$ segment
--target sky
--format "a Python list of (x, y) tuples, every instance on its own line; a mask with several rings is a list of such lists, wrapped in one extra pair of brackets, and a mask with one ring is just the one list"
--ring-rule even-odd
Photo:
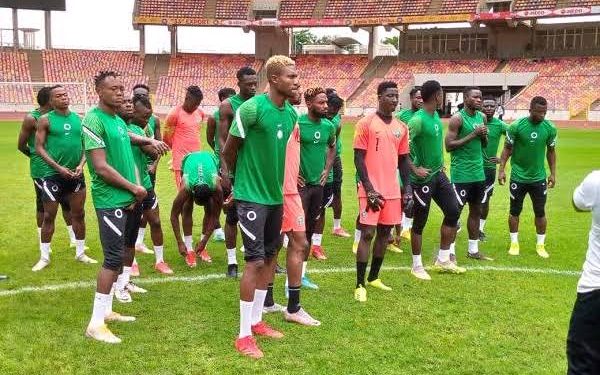
[[(52, 12), (53, 48), (107, 49), (116, 50), (139, 50), (139, 33), (132, 28), (133, 0), (66, 0), (66, 12)], [(254, 53), (254, 32), (245, 33), (239, 28), (179, 27), (179, 51), (187, 52), (249, 53)], [(146, 53), (158, 53), (170, 51), (170, 36), (165, 26), (146, 26)], [(43, 11), (19, 10), (19, 27), (28, 27), (41, 29), (36, 35), (36, 48), (42, 48), (44, 41)], [(356, 39), (363, 44), (368, 44), (368, 32), (361, 30), (355, 33), (348, 28), (315, 28), (311, 31), (318, 36), (328, 35), (333, 36), (348, 36)], [(12, 29), (12, 10), (0, 7), (0, 29)], [(600, 16), (568, 17), (569, 22), (582, 21), (600, 21)], [(0, 30), (0, 39), (12, 41), (12, 31)], [(387, 33), (380, 27), (379, 35), (380, 39), (390, 35), (398, 35), (397, 30)], [(551, 19), (545, 19), (544, 23), (556, 22)], [(465, 24), (454, 24), (455, 28)]]

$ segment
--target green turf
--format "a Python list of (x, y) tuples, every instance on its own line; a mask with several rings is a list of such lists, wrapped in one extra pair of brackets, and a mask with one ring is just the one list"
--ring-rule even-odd
[[(320, 291), (303, 291), (303, 305), (324, 323), (320, 328), (304, 328), (283, 323), (281, 316), (267, 316), (267, 320), (287, 334), (280, 342), (259, 339), (267, 357), (259, 362), (240, 357), (232, 348), (238, 325), (238, 282), (224, 279), (145, 283), (144, 279), (167, 279), (152, 272), (153, 256), (138, 256), (148, 295), (134, 297), (135, 303), (124, 306), (115, 301), (115, 310), (138, 316), (137, 323), (111, 325), (124, 341), (120, 346), (101, 345), (82, 336), (90, 314), (94, 290), (91, 284), (99, 267), (75, 263), (62, 220), (58, 219), (50, 267), (35, 275), (29, 270), (39, 257), (34, 219), (33, 192), (26, 158), (16, 152), (17, 123), (0, 122), (0, 156), (2, 188), (0, 192), (0, 273), (7, 273), (11, 279), (0, 283), (0, 292), (10, 289), (85, 281), (87, 286), (48, 292), (30, 292), (0, 297), (0, 374), (188, 374), (287, 373), (310, 374), (558, 374), (566, 372), (565, 338), (577, 280), (574, 274), (546, 274), (472, 269), (463, 276), (434, 275), (431, 283), (416, 282), (405, 269), (383, 270), (382, 279), (395, 289), (391, 292), (369, 291), (368, 303), (360, 305), (351, 298), (355, 280), (351, 241), (330, 237), (331, 211), (328, 215), (324, 246), (330, 258), (327, 262), (311, 262), (308, 268), (324, 270), (311, 276), (321, 287)], [(511, 258), (507, 255), (508, 237), (506, 222), (508, 195), (505, 187), (496, 189), (487, 229), (489, 241), (480, 247), (497, 260), (485, 265), (562, 270), (579, 270), (585, 254), (590, 216), (573, 212), (570, 201), (573, 188), (591, 170), (600, 164), (600, 132), (560, 129), (558, 148), (558, 186), (550, 191), (547, 210), (549, 220), (547, 246), (551, 258), (543, 261), (534, 254), (535, 237), (530, 202), (526, 202), (521, 224), (521, 257)], [(178, 276), (223, 275), (226, 266), (224, 245), (210, 242), (214, 263), (189, 270), (177, 254), (167, 216), (174, 193), (172, 178), (163, 161), (159, 171), (157, 192), (161, 203), (165, 243), (165, 256)], [(351, 233), (357, 208), (351, 147), (352, 130), (349, 125), (344, 131), (344, 227)], [(438, 244), (440, 213), (434, 208), (424, 235), (424, 259), (429, 263)], [(87, 236), (93, 258), (101, 259), (96, 219), (90, 199), (87, 205)], [(466, 259), (466, 234), (460, 233), (457, 248), (460, 264), (473, 267), (481, 265)], [(410, 266), (410, 254), (388, 254), (385, 265), (391, 267)], [(276, 299), (285, 303), (282, 291), (283, 280), (278, 277)], [(195, 217), (199, 225), (202, 210), (196, 210)]]

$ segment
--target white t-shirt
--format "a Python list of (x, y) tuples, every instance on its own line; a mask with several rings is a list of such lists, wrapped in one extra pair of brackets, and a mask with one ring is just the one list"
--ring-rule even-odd
[(588, 248), (585, 261), (583, 267), (583, 273), (578, 283), (577, 290), (578, 293), (585, 293), (600, 289), (600, 169), (590, 173), (576, 189), (573, 195), (573, 202), (578, 209), (592, 212), (592, 225), (589, 234), (589, 239)]

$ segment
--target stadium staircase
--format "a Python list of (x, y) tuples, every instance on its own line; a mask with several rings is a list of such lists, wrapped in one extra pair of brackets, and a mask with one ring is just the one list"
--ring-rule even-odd
[(501, 60), (494, 70), (494, 73), (501, 73), (506, 65), (508, 61), (506, 60)]
[(320, 19), (324, 17), (326, 7), (327, 7), (328, 0), (317, 0), (317, 2), (314, 9), (312, 18), (315, 19)]
[(569, 7), (572, 0), (558, 0), (556, 6), (557, 9), (568, 7)]
[(32, 82), (43, 82), (45, 81), (43, 65), (42, 50), (26, 50), (31, 78)]
[(595, 102), (599, 100), (599, 94), (596, 92), (589, 92), (583, 96), (574, 100), (576, 104), (571, 102), (569, 110), (570, 118), (572, 120), (588, 120), (588, 112)]
[(434, 15), (439, 14), (440, 11), (443, 3), (443, 0), (432, 0), (429, 6), (426, 14), (430, 15)]
[(217, 1), (215, 0), (206, 0), (204, 7), (204, 11), (203, 18), (208, 19), (212, 19), (216, 18), (216, 7)]
[(170, 58), (170, 54), (147, 54), (144, 59), (143, 74), (149, 78), (148, 83), (151, 91), (155, 96), (158, 85), (158, 81), (160, 76), (167, 76), (169, 71)]
[(370, 61), (361, 76), (363, 81), (360, 85), (355, 91), (347, 100), (347, 102), (351, 102), (359, 95), (366, 90), (373, 80), (377, 78), (384, 78), (387, 73), (392, 66), (396, 63), (397, 59), (396, 57), (384, 56), (380, 56), (371, 61)]

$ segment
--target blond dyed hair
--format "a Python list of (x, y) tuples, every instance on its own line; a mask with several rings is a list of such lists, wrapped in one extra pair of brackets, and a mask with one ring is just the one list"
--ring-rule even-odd
[(266, 73), (268, 78), (274, 75), (278, 75), (282, 72), (285, 67), (290, 66), (295, 66), (295, 62), (290, 58), (286, 56), (280, 55), (276, 55), (269, 58), (265, 64)]

